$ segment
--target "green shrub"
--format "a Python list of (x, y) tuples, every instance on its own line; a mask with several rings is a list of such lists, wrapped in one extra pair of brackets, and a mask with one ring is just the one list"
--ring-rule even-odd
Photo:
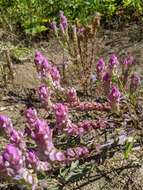
[(143, 4), (142, 0), (59, 0), (14, 0), (0, 0), (1, 18), (1, 24), (3, 28), (7, 28), (11, 31), (15, 31), (19, 27), (23, 31), (28, 34), (34, 35), (43, 31), (48, 30), (48, 22), (49, 24), (54, 17), (56, 20), (59, 10), (63, 10), (66, 16), (72, 21), (79, 19), (81, 23), (85, 24), (91, 20), (92, 16), (94, 16), (95, 12), (99, 12), (103, 15), (103, 20), (108, 21), (113, 18), (114, 19), (117, 13), (121, 10), (123, 10), (125, 15), (126, 13), (129, 19), (135, 14), (139, 19), (143, 12)]

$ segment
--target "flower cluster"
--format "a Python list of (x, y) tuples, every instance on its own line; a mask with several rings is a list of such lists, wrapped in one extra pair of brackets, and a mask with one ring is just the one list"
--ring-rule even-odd
[(44, 84), (43, 84), (39, 86), (38, 90), (38, 94), (41, 101), (46, 108), (50, 106), (51, 106), (51, 102), (50, 97), (51, 97), (51, 93), (47, 86)]
[(112, 77), (113, 75), (116, 71), (117, 67), (119, 63), (117, 56), (114, 54), (113, 53), (110, 57), (109, 62), (108, 66), (107, 64), (106, 66), (103, 58), (100, 58), (96, 66), (96, 70), (97, 74), (99, 80), (102, 81), (104, 89), (104, 92), (107, 97), (108, 95), (111, 87)]
[[(46, 122), (41, 120), (37, 118), (37, 121), (35, 122), (33, 127), (33, 122), (31, 128), (31, 133), (30, 133), (32, 138), (35, 142), (37, 145), (37, 154), (40, 156), (37, 158), (41, 158), (43, 160), (53, 162), (59, 162), (63, 161), (64, 162), (68, 162), (68, 158), (66, 157), (66, 153), (63, 151), (56, 149), (53, 143), (53, 131)], [(70, 131), (70, 124), (73, 125), (70, 119), (69, 120), (68, 108), (65, 106), (59, 103), (53, 107), (55, 113), (56, 119), (56, 125), (58, 128), (60, 130), (69, 134), (76, 135), (80, 135), (80, 129), (84, 130), (85, 126), (84, 129), (82, 126), (77, 128), (75, 132), (74, 129), (74, 127), (72, 127), (72, 131)], [(31, 119), (29, 117), (27, 121), (30, 124), (29, 120)], [(26, 113), (30, 112), (29, 111), (28, 109)], [(33, 152), (30, 154), (33, 155)]]
[(63, 34), (64, 34), (67, 29), (68, 25), (67, 18), (65, 16), (63, 11), (60, 11), (60, 15), (59, 13), (60, 17), (60, 28)]
[(103, 72), (105, 69), (105, 63), (103, 58), (100, 58), (96, 66), (96, 70), (98, 78), (101, 79), (102, 79), (103, 73)]
[(6, 170), (8, 174), (8, 175), (13, 176), (19, 173), (21, 168), (23, 168), (23, 161), (22, 152), (17, 147), (12, 144), (11, 144), (7, 145), (7, 146), (2, 155), (4, 165), (5, 165)]
[(79, 101), (77, 95), (75, 88), (71, 88), (67, 90), (66, 94), (67, 98), (67, 102), (69, 102), (71, 104), (75, 103)]
[[(90, 120), (73, 121), (72, 118), (71, 110), (84, 112), (95, 111), (105, 112), (112, 111), (118, 111), (121, 103), (121, 97), (123, 97), (123, 92), (120, 83), (120, 78), (124, 88), (125, 83), (124, 81), (129, 78), (129, 74), (131, 74), (130, 69), (133, 63), (132, 56), (125, 59), (122, 65), (122, 76), (118, 76), (117, 72), (119, 64), (118, 57), (114, 54), (112, 54), (107, 65), (105, 63), (104, 58), (100, 58), (96, 66), (97, 78), (100, 82), (102, 88), (103, 86), (106, 98), (104, 103), (80, 101), (75, 88), (63, 88), (60, 83), (61, 77), (59, 71), (55, 66), (50, 64), (50, 61), (43, 56), (39, 51), (37, 51), (34, 60), (36, 68), (41, 80), (41, 84), (37, 91), (41, 102), (45, 110), (49, 112), (49, 116), (51, 116), (53, 120), (48, 120), (47, 118), (44, 120), (38, 117), (37, 109), (33, 108), (28, 108), (25, 112), (26, 124), (24, 133), (14, 128), (10, 119), (4, 115), (0, 115), (0, 134), (4, 136), (9, 142), (5, 149), (3, 151), (0, 156), (0, 174), (7, 178), (14, 179), (29, 185), (33, 190), (37, 188), (38, 184), (37, 180), (39, 172), (52, 170), (53, 168), (68, 165), (73, 161), (84, 157), (89, 156), (91, 150), (94, 146), (94, 144), (84, 146), (86, 142), (82, 143), (82, 138), (87, 133), (94, 132), (98, 129), (106, 129), (108, 124), (107, 121), (106, 116), (101, 116), (100, 119)], [(132, 74), (130, 77), (129, 89), (130, 93), (134, 93), (137, 89), (140, 83), (140, 79), (137, 74)], [(68, 22), (62, 11), (60, 13), (60, 27), (63, 34), (67, 33), (68, 27)], [(114, 143), (114, 139), (110, 139), (106, 143), (101, 145), (99, 149), (110, 146)], [(121, 135), (117, 140), (119, 145), (124, 143), (126, 140), (126, 135)], [(78, 43), (76, 36), (78, 32), (84, 33), (86, 31), (78, 31), (76, 26), (73, 28), (75, 36), (75, 43)], [(65, 138), (67, 143), (63, 149), (58, 140), (58, 136), (62, 142)], [(67, 138), (73, 138), (74, 143), (69, 147)], [(56, 23), (53, 23), (53, 29), (57, 31)], [(76, 52), (78, 55), (79, 51)]]
[(37, 69), (37, 71), (39, 75), (42, 80), (46, 80), (46, 81), (50, 86), (59, 87), (60, 85), (60, 75), (58, 70), (56, 66), (52, 66), (49, 62), (49, 60), (44, 57), (38, 50), (35, 55), (34, 61)]
[[(98, 78), (102, 85), (104, 90), (104, 93), (111, 103), (113, 99), (113, 93), (118, 95), (120, 94), (119, 90), (120, 88), (130, 92), (130, 93), (134, 93), (138, 87), (140, 83), (140, 77), (132, 72), (132, 67), (134, 63), (134, 60), (132, 56), (130, 55), (124, 58), (124, 60), (120, 63), (116, 55), (114, 54), (113, 53), (110, 57), (109, 62), (107, 65), (105, 63), (103, 59), (104, 58), (100, 58), (96, 65), (96, 70)], [(118, 102), (120, 101), (114, 101), (114, 104)], [(116, 91), (116, 93), (113, 92)], [(116, 86), (115, 84), (116, 82)]]

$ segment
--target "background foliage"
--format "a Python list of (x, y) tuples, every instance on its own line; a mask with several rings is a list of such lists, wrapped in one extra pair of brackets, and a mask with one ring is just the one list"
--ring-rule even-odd
[(48, 24), (53, 17), (57, 17), (59, 10), (63, 10), (68, 18), (73, 21), (77, 18), (84, 24), (88, 21), (94, 16), (95, 12), (100, 12), (102, 15), (103, 21), (111, 20), (117, 18), (119, 16), (123, 17), (124, 15), (128, 20), (132, 17), (139, 18), (143, 13), (143, 0), (59, 0), (4, 0), (0, 0), (1, 18), (0, 23), (3, 28), (7, 28), (11, 31), (16, 31), (14, 30), (18, 28), (26, 33), (34, 35), (35, 34), (43, 31), (48, 30)]

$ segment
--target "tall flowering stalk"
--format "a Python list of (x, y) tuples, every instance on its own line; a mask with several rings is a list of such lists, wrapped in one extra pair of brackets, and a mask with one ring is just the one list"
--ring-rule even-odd
[(108, 71), (104, 73), (103, 76), (102, 81), (103, 83), (104, 93), (107, 97), (108, 96), (111, 86), (112, 76), (111, 78), (111, 73)]
[(129, 79), (129, 76), (131, 72), (134, 61), (133, 57), (131, 55), (127, 55), (129, 56), (125, 58), (124, 59), (122, 63), (122, 74), (121, 78), (123, 86), (125, 86), (127, 83)]
[(103, 58), (100, 58), (96, 66), (96, 70), (99, 81), (100, 80), (102, 79), (105, 68), (105, 63)]
[(136, 92), (141, 83), (141, 81), (139, 75), (135, 74), (134, 74), (131, 75), (130, 88), (130, 93), (132, 94)]
[(117, 73), (117, 69), (119, 62), (116, 55), (114, 54), (113, 53), (110, 57), (109, 62), (105, 69), (104, 70), (103, 79), (102, 77), (104, 92), (107, 97), (109, 94), (110, 89), (112, 84), (112, 79), (113, 75)]
[(113, 111), (119, 111), (119, 106), (121, 95), (120, 91), (119, 90), (116, 86), (112, 86), (112, 87), (109, 94), (108, 98), (110, 102), (111, 108), (112, 106)]
[[(74, 79), (75, 77), (75, 72), (78, 77), (78, 78), (81, 82), (81, 77), (83, 82), (82, 84), (83, 88), (86, 88), (89, 84), (87, 86), (88, 81), (90, 80), (91, 70), (95, 60), (95, 51), (97, 44), (95, 39), (96, 35), (96, 32), (100, 24), (100, 14), (96, 15), (92, 22), (91, 26), (87, 26), (85, 27), (81, 26), (79, 22), (77, 20), (76, 24), (72, 25), (68, 22), (66, 17), (63, 12), (64, 11), (60, 11), (59, 17), (60, 19), (59, 27), (56, 27), (59, 25), (54, 22), (52, 22), (52, 28), (63, 50), (63, 57), (65, 57), (65, 52), (69, 55), (69, 59), (71, 60), (73, 64), (69, 64), (72, 66), (67, 67), (67, 69), (73, 76)], [(62, 69), (65, 70), (65, 64)], [(64, 70), (63, 73), (65, 73)]]
[(41, 82), (47, 84), (49, 88), (55, 88), (59, 89), (61, 88), (60, 83), (60, 76), (59, 71), (56, 66), (51, 65), (49, 62), (49, 60), (44, 57), (41, 53), (37, 51), (35, 54), (35, 58), (34, 59), (35, 65), (37, 69), (38, 74), (41, 80)]
[(117, 56), (114, 54), (113, 53), (110, 57), (109, 61), (109, 65), (108, 66), (111, 72), (113, 72), (116, 67), (117, 69), (117, 66), (119, 63)]
[(55, 104), (53, 108), (55, 113), (56, 118), (56, 122), (57, 128), (62, 128), (66, 127), (67, 123), (68, 125), (69, 120), (68, 107), (63, 105), (64, 104), (58, 103), (56, 104)]

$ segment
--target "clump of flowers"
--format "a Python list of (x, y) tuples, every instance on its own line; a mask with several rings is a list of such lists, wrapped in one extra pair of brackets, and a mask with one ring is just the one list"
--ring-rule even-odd
[[(81, 78), (83, 82), (82, 85), (85, 89), (90, 78), (92, 67), (94, 65), (96, 50), (97, 52), (97, 47), (96, 34), (97, 30), (100, 25), (100, 15), (96, 14), (91, 23), (91, 25), (83, 26), (78, 22), (74, 24), (72, 24), (68, 23), (67, 17), (65, 16), (63, 11), (60, 11), (59, 18), (59, 24), (54, 21), (51, 23), (51, 27), (57, 39), (63, 50), (63, 55), (65, 55), (65, 51), (67, 53), (69, 58), (72, 62), (73, 63), (69, 65), (71, 66), (68, 66), (64, 64), (63, 67), (63, 74), (66, 67), (66, 71), (73, 75), (74, 79), (75, 77), (75, 73), (76, 75), (81, 82)], [(65, 76), (62, 77), (66, 78)], [(91, 46), (88, 45), (91, 44)], [(62, 61), (65, 62), (65, 60)]]
[[(83, 112), (94, 111), (106, 112), (111, 111), (119, 111), (119, 107), (121, 103), (121, 98), (123, 95), (118, 79), (122, 78), (117, 75), (116, 86), (113, 78), (118, 69), (119, 62), (115, 54), (111, 55), (108, 66), (106, 65), (102, 57), (98, 62), (96, 68), (98, 78), (103, 86), (107, 99), (104, 103), (81, 101), (77, 94), (76, 89), (63, 87), (60, 82), (61, 80), (60, 73), (56, 67), (50, 64), (48, 60), (40, 52), (36, 52), (34, 62), (40, 77), (41, 83), (37, 91), (40, 100), (43, 105), (43, 108), (53, 117), (53, 122), (39, 118), (37, 110), (34, 108), (28, 108), (25, 112), (26, 124), (24, 133), (14, 128), (10, 119), (4, 115), (0, 115), (0, 134), (6, 138), (9, 142), (5, 149), (3, 151), (0, 156), (0, 174), (4, 176), (5, 179), (15, 180), (23, 184), (30, 189), (34, 189), (38, 188), (38, 173), (44, 171), (48, 172), (57, 167), (60, 167), (68, 165), (73, 161), (89, 156), (93, 149), (100, 151), (110, 146), (115, 143), (124, 144), (127, 138), (125, 135), (122, 141), (122, 136), (117, 139), (110, 139), (105, 143), (99, 145), (95, 149), (94, 141), (89, 145), (82, 143), (81, 139), (88, 133), (98, 130), (103, 130), (110, 126), (108, 126), (107, 117), (93, 120), (73, 121), (71, 110)], [(73, 145), (75, 146), (66, 146), (63, 148), (55, 144), (57, 137), (68, 139), (73, 138), (80, 140)], [(136, 91), (140, 83), (140, 78), (133, 73), (130, 78), (130, 83), (129, 90), (131, 94)], [(65, 31), (67, 26), (63, 19), (62, 21)]]
[[(129, 93), (135, 93), (136, 90), (134, 89), (137, 89), (140, 83), (140, 78), (134, 73), (132, 68), (133, 68), (134, 58), (130, 55), (126, 56), (123, 61), (120, 61), (115, 54), (111, 54), (108, 64), (102, 59), (104, 58), (100, 58), (96, 65), (96, 69), (97, 81), (102, 88), (100, 86), (100, 91), (103, 96), (103, 94), (107, 97), (109, 97), (111, 93), (111, 90), (113, 86), (117, 86), (119, 89), (119, 90), (124, 92), (125, 91)], [(103, 91), (102, 89), (103, 87)]]

